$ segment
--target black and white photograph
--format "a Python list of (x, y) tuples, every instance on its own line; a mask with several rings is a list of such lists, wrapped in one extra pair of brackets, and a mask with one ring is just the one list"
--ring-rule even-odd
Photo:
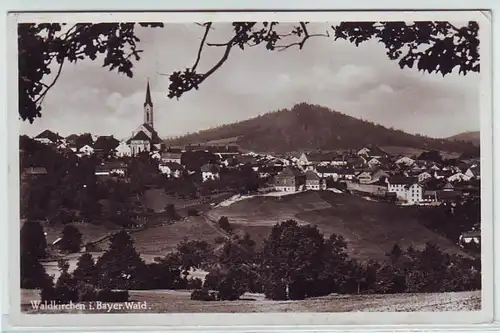
[(12, 205), (18, 250), (15, 293), (20, 313), (34, 317), (48, 314), (297, 313), (471, 313), (485, 311), (485, 297), (491, 298), (491, 255), (492, 206), (490, 201), (492, 177), (490, 110), (487, 54), (489, 22), (478, 12), (464, 12), (460, 15), (385, 15), (376, 12), (359, 15), (295, 15), (280, 20), (279, 13), (230, 15), (225, 19), (199, 14), (199, 20), (168, 19), (168, 15), (89, 16), (39, 15), (32, 18), (19, 14), (14, 21), (17, 86), (13, 97), (17, 112), (11, 127), (18, 171), (13, 182), (19, 188)]

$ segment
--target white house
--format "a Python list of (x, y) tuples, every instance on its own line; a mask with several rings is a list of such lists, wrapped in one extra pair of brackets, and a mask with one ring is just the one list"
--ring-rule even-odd
[(219, 173), (218, 168), (216, 165), (210, 164), (204, 164), (201, 168), (202, 181), (212, 180), (219, 179), (220, 177)]
[(406, 199), (407, 203), (412, 204), (417, 204), (423, 201), (423, 195), (424, 191), (423, 187), (419, 184), (418, 183), (414, 183), (414, 184), (407, 186), (405, 186), (406, 190)]
[(121, 141), (117, 147), (115, 148), (116, 152), (116, 156), (120, 157), (131, 156), (132, 154), (131, 146), (127, 145), (126, 141)]
[(369, 156), (370, 150), (370, 149), (365, 147), (361, 149), (357, 152), (358, 157), (359, 156)]
[(160, 173), (161, 173), (168, 176), (169, 177), (178, 178), (181, 176), (182, 172), (182, 167), (181, 165), (177, 163), (170, 162), (168, 163), (160, 163), (159, 165), (159, 169)]
[(407, 190), (411, 185), (415, 183), (415, 179), (409, 177), (399, 176), (395, 176), (393, 177), (387, 178), (388, 189), (387, 191), (391, 193), (396, 193), (396, 197), (400, 200), (405, 201), (407, 200)]
[(462, 173), (458, 172), (459, 173), (456, 173), (447, 178), (448, 181), (451, 182), (455, 182), (466, 181), (470, 180), (470, 177)]
[(466, 172), (465, 171), (465, 175), (469, 177), (469, 179), (476, 178), (476, 179), (480, 179), (480, 168), (476, 166), (468, 168)]
[(78, 152), (84, 155), (92, 155), (94, 151), (93, 147), (92, 147), (89, 145), (85, 145), (79, 148)]
[(372, 176), (371, 173), (364, 171), (366, 172), (363, 172), (359, 173), (356, 177), (360, 183), (364, 183), (364, 184), (368, 183), (372, 180)]
[(373, 168), (378, 166), (382, 164), (377, 158), (374, 158), (370, 159), (367, 163), (370, 168)]
[(167, 163), (171, 162), (172, 163), (176, 163), (181, 164), (181, 153), (164, 152), (161, 154), (161, 158), (162, 162)]
[(481, 236), (481, 232), (479, 231), (469, 231), (471, 232), (466, 232), (461, 234), (459, 237), (459, 243), (462, 247), (463, 246), (466, 244), (471, 244), (471, 243), (479, 245), (480, 243)]
[(400, 158), (394, 162), (399, 165), (404, 165), (409, 166), (413, 165), (413, 164), (415, 161), (409, 157), (404, 156)]
[(432, 175), (428, 172), (422, 172), (417, 176), (418, 178), (418, 182), (422, 182), (426, 180), (427, 179), (432, 178)]

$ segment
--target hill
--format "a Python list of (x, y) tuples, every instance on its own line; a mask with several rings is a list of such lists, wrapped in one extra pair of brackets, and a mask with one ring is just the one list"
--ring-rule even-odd
[(471, 148), (471, 143), (431, 138), (418, 135), (412, 135), (399, 130), (390, 129), (383, 126), (355, 118), (321, 106), (303, 103), (295, 105), (290, 111), (286, 109), (268, 113), (251, 119), (206, 130), (191, 134), (176, 139), (164, 141), (168, 145), (181, 145), (213, 142), (221, 142), (237, 144), (242, 148), (262, 152), (285, 152), (316, 149), (351, 149), (370, 145), (383, 146), (398, 146), (458, 152), (462, 152)]
[(480, 132), (478, 131), (470, 131), (466, 132), (460, 133), (459, 134), (446, 138), (451, 141), (460, 141), (469, 142), (477, 146), (481, 145), (480, 144)]
[(445, 252), (465, 255), (457, 246), (447, 239), (424, 227), (413, 208), (396, 206), (392, 204), (365, 200), (357, 196), (322, 191), (320, 192), (306, 192), (280, 197), (257, 197), (237, 202), (226, 207), (218, 207), (210, 212), (210, 219), (216, 220), (222, 216), (227, 216), (234, 229), (248, 232), (257, 243), (261, 243), (269, 234), (274, 224), (289, 219), (294, 219), (300, 223), (308, 223), (318, 226), (319, 230), (327, 237), (333, 233), (341, 235), (346, 239), (351, 255), (359, 260), (383, 260), (394, 244), (398, 243), (401, 247), (405, 248), (411, 245), (416, 248), (421, 248), (429, 241), (435, 243)]

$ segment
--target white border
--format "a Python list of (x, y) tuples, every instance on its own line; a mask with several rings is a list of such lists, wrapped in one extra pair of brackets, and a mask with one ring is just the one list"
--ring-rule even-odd
[[(104, 326), (111, 328), (118, 323), (125, 329), (133, 327), (166, 327), (170, 330), (182, 330), (221, 331), (230, 327), (234, 329), (259, 330), (279, 329), (288, 331), (297, 329), (297, 325), (301, 325), (300, 329), (331, 330), (331, 325), (352, 325), (371, 324), (370, 330), (386, 328), (388, 324), (420, 324), (431, 325), (488, 323), (493, 320), (493, 231), (493, 182), (484, 181), (493, 177), (493, 167), (491, 81), (491, 39), (490, 22), (484, 13), (446, 12), (359, 12), (355, 14), (347, 12), (314, 12), (300, 13), (296, 12), (230, 13), (165, 13), (153, 12), (151, 13), (43, 13), (17, 14), (9, 17), (8, 36), (8, 76), (11, 83), (8, 87), (8, 130), (9, 191), (8, 195), (9, 219), (9, 267), (10, 324), (17, 330), (23, 328), (33, 332), (33, 327), (44, 327), (50, 331), (62, 327), (89, 327)], [(401, 20), (476, 20), (480, 22), (481, 60), (481, 125), (482, 179), (483, 279), (482, 310), (477, 312), (399, 313), (304, 313), (200, 314), (137, 314), (33, 315), (22, 314), (19, 310), (20, 299), (19, 286), (19, 231), (18, 224), (12, 222), (19, 220), (19, 194), (18, 145), (17, 118), (17, 98), (17, 53), (15, 24), (19, 21), (57, 21), (62, 22), (91, 21), (146, 21), (175, 22), (257, 20), (256, 14), (259, 20), (282, 21)], [(460, 325), (460, 329), (467, 329), (465, 325)], [(483, 326), (483, 332), (488, 327)]]

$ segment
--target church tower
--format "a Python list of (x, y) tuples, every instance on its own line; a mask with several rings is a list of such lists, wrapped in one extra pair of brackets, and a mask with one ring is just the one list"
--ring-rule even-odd
[(152, 102), (150, 88), (149, 81), (149, 79), (147, 83), (146, 96), (144, 106), (144, 124), (148, 124), (152, 128), (154, 128), (153, 115), (153, 104)]

